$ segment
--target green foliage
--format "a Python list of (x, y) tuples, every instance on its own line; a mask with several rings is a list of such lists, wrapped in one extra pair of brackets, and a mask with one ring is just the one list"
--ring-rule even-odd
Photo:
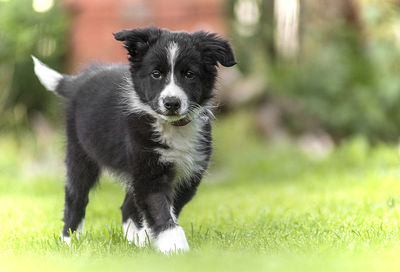
[[(306, 12), (313, 5), (317, 5), (319, 1), (301, 2), (301, 46), (298, 58), (294, 60), (286, 60), (277, 56), (270, 48), (274, 35), (269, 29), (275, 27), (270, 19), (261, 16), (251, 35), (240, 33), (235, 26), (239, 20), (234, 16), (232, 24), (235, 37), (234, 39), (240, 67), (245, 74), (254, 74), (265, 79), (266, 88), (272, 96), (292, 101), (297, 105), (295, 114), (290, 115), (286, 122), (287, 126), (296, 132), (318, 127), (326, 131), (337, 139), (361, 134), (373, 141), (378, 140), (397, 141), (400, 134), (400, 86), (399, 68), (400, 58), (399, 43), (394, 34), (398, 25), (399, 8), (388, 1), (364, 1), (360, 8), (361, 27), (346, 19), (344, 15), (340, 18), (324, 17), (324, 14), (310, 14)], [(232, 5), (242, 2), (255, 2), (261, 11), (267, 4), (273, 1), (243, 0), (234, 0)], [(327, 18), (332, 21), (324, 22)]]
[(297, 62), (279, 62), (270, 68), (270, 79), (271, 89), (279, 94), (296, 100), (306, 115), (336, 138), (340, 138), (357, 134), (362, 134), (373, 140), (385, 140), (396, 141), (400, 133), (400, 107), (400, 79), (397, 68), (400, 61), (400, 55), (398, 49), (393, 44), (377, 43), (359, 47), (354, 40), (354, 36), (350, 34), (335, 41), (317, 47), (310, 56), (301, 59)]
[(23, 124), (27, 124), (28, 119), (37, 112), (47, 113), (51, 112), (52, 96), (43, 90), (38, 81), (34, 76), (32, 62), (30, 55), (35, 55), (56, 68), (61, 69), (61, 61), (64, 55), (66, 48), (66, 32), (67, 22), (66, 18), (57, 5), (45, 12), (39, 13), (34, 11), (32, 7), (32, 0), (11, 0), (7, 1), (0, 1), (0, 116), (0, 128), (16, 128)]
[[(309, 158), (293, 145), (270, 145), (257, 138), (255, 131), (250, 128), (250, 114), (236, 114), (228, 119), (218, 120), (214, 134), (216, 150), (212, 167), (194, 200), (185, 208), (179, 222), (185, 229), (192, 251), (180, 256), (165, 257), (150, 248), (140, 249), (127, 243), (123, 236), (119, 207), (123, 200), (123, 189), (106, 177), (98, 188), (91, 193), (86, 218), (85, 235), (73, 240), (71, 249), (59, 240), (63, 203), (63, 171), (56, 167), (43, 166), (42, 172), (31, 173), (39, 167), (41, 160), (31, 158), (33, 152), (15, 145), (12, 138), (0, 138), (0, 147), (8, 159), (0, 159), (0, 226), (0, 271), (26, 270), (43, 271), (80, 271), (90, 269), (98, 271), (123, 271), (130, 270), (160, 271), (259, 271), (397, 271), (399, 263), (398, 256), (400, 239), (399, 218), (399, 196), (395, 192), (400, 190), (398, 165), (399, 159), (396, 147), (385, 145), (371, 147), (364, 138), (355, 138), (346, 142), (326, 158), (316, 161)], [(60, 151), (52, 161), (62, 161), (61, 146), (55, 144)]]

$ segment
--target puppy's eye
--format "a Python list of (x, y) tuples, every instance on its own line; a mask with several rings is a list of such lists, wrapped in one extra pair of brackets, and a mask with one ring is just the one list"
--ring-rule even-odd
[(157, 79), (161, 79), (162, 75), (160, 71), (158, 70), (153, 70), (151, 74), (152, 78)]
[(189, 72), (188, 70), (185, 74), (185, 78), (190, 79), (194, 79), (195, 77), (195, 76), (194, 72), (193, 72), (189, 70)]

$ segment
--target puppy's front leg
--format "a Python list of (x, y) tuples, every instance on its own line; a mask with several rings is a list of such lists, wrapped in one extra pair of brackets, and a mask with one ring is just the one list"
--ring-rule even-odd
[(157, 249), (166, 254), (182, 251), (187, 251), (189, 248), (184, 231), (174, 220), (170, 212), (172, 203), (172, 189), (168, 181), (167, 175), (160, 178), (147, 180), (142, 182), (136, 182), (135, 187), (135, 192), (137, 203), (143, 213), (149, 228), (151, 231), (151, 239), (153, 244)]

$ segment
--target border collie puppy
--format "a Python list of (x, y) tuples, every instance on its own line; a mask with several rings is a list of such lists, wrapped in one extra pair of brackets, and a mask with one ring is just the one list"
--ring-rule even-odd
[(76, 75), (65, 75), (52, 70), (34, 57), (34, 70), (40, 81), (48, 90), (53, 91), (66, 101), (66, 130), (67, 138), (66, 155), (67, 179), (65, 187), (65, 202), (62, 237), (66, 243), (70, 244), (70, 232), (83, 231), (83, 227), (89, 191), (98, 181), (101, 169), (106, 168), (122, 177), (126, 186), (126, 196), (121, 208), (124, 234), (128, 240), (141, 247), (149, 242), (163, 253), (189, 250), (184, 231), (176, 222), (182, 209), (193, 197), (205, 171), (208, 166), (212, 148), (211, 138), (210, 101), (216, 79), (218, 63), (229, 68), (236, 64), (232, 49), (228, 42), (215, 34), (201, 31), (192, 33), (177, 32), (151, 27), (141, 29), (123, 30), (113, 35), (115, 39), (123, 42), (129, 56), (129, 65), (95, 65)]

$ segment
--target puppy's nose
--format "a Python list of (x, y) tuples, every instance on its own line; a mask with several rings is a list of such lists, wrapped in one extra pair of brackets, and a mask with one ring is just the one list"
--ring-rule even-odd
[(180, 109), (181, 103), (180, 99), (176, 97), (165, 97), (163, 101), (165, 107), (168, 111), (172, 112), (176, 112)]

